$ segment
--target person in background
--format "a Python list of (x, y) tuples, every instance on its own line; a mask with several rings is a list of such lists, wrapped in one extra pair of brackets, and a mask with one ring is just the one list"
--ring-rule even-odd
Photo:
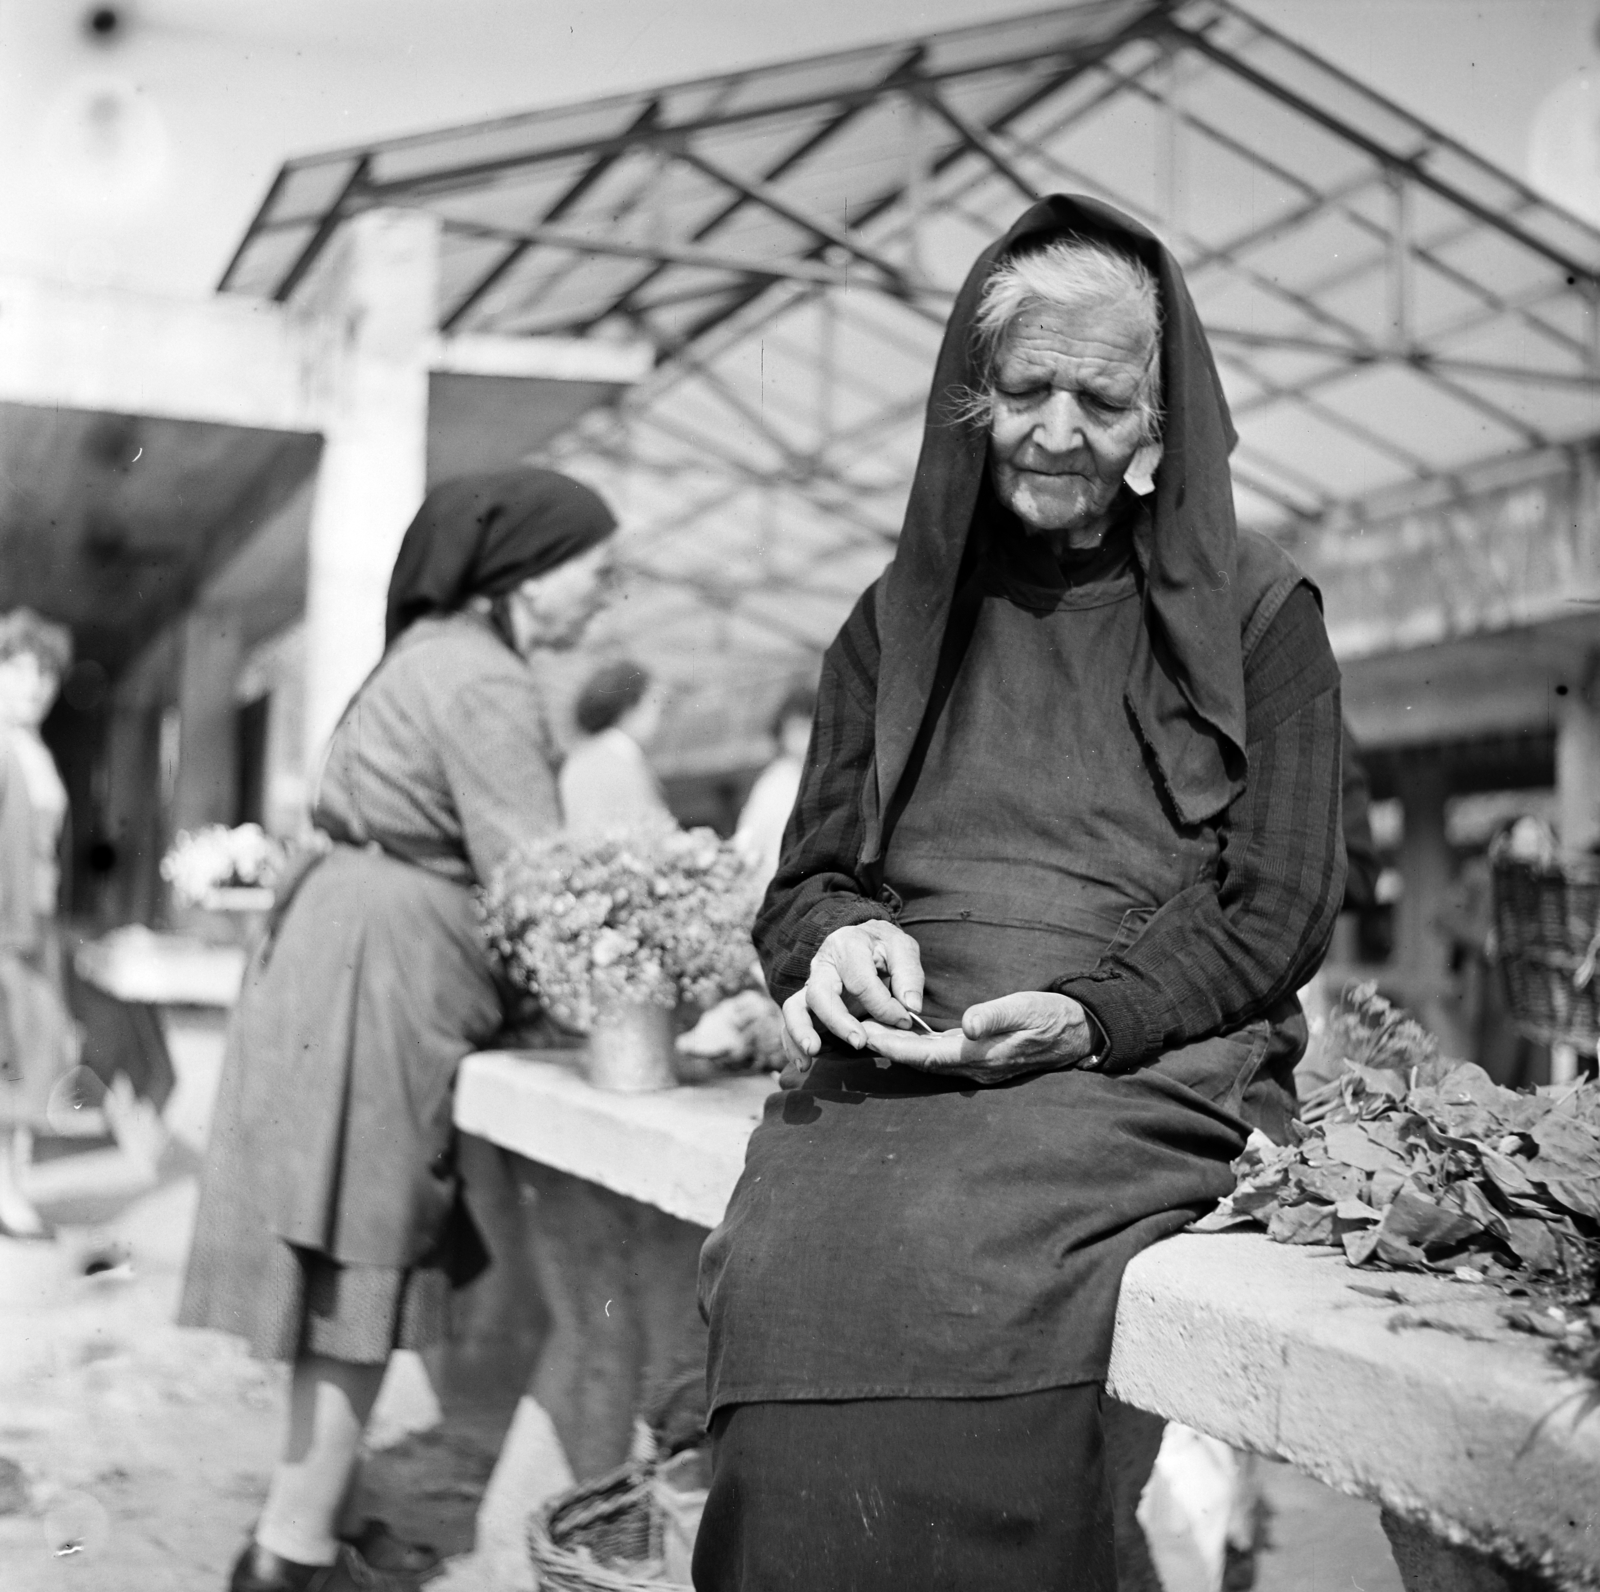
[[(763, 889), (775, 873), (781, 853), (784, 834), (797, 795), (816, 710), (816, 691), (808, 685), (795, 685), (785, 694), (771, 723), (778, 754), (754, 781), (731, 840)], [(694, 1028), (677, 1039), (679, 1054), (698, 1057), (726, 1069), (759, 1060), (764, 1053), (778, 1066), (776, 1041), (780, 1024), (778, 1009), (767, 993), (757, 965), (752, 974), (763, 987), (744, 990), (718, 1003), (704, 1014)]]
[(51, 1093), (78, 1064), (79, 1035), (64, 1000), (61, 947), (56, 924), (60, 877), (59, 852), (68, 809), (66, 789), (39, 731), (73, 655), (70, 631), (24, 607), (0, 617), (0, 1236), (47, 1239), (51, 1232), (22, 1189), (35, 1131), (46, 1126)]
[(659, 730), (664, 702), (648, 671), (625, 658), (599, 667), (580, 690), (574, 709), (575, 722), (585, 737), (569, 754), (559, 773), (559, 791), (566, 828), (571, 835), (590, 836), (646, 824), (675, 822), (644, 752)]
[(781, 853), (784, 831), (795, 803), (816, 710), (816, 691), (809, 685), (796, 685), (786, 693), (771, 723), (778, 754), (755, 780), (740, 814), (733, 841), (764, 887), (775, 874)]
[(341, 1519), (353, 1489), (362, 1434), (393, 1349), (422, 1349), (446, 1337), (450, 1291), (480, 1272), (487, 1258), (456, 1175), (450, 1094), (457, 1064), (501, 1026), (502, 1004), (471, 894), (509, 852), (559, 830), (554, 754), (530, 657), (573, 645), (600, 603), (609, 574), (613, 515), (591, 490), (550, 470), (525, 469), (446, 482), (431, 491), (404, 537), (388, 591), (385, 653), (332, 735), (312, 813), (325, 842), (315, 861), (281, 889), (276, 928), (257, 955), (232, 1020), (179, 1322), (242, 1334), (259, 1357), (292, 1361), (287, 1440), (255, 1532), (234, 1566), (229, 1592), (387, 1592), (402, 1583), (386, 1572), (415, 1570), (422, 1555), (377, 1524)]
[(1542, 860), (1553, 853), (1544, 846), (1554, 838), (1540, 821), (1527, 815), (1498, 825), (1483, 852), (1465, 858), (1436, 919), (1436, 927), (1449, 943), (1451, 969), (1459, 983), (1466, 1058), (1484, 1068), (1494, 1082), (1505, 1088), (1528, 1089), (1550, 1080), (1550, 1052), (1520, 1031), (1511, 1008), (1506, 976), (1495, 955), (1493, 858), (1500, 846), (1512, 847), (1519, 838), (1527, 845), (1527, 860)]

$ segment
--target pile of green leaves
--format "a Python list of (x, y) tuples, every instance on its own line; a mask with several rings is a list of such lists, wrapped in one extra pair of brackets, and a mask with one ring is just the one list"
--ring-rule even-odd
[(1514, 1324), (1560, 1342), (1593, 1374), (1600, 1374), (1600, 1095), (1597, 1082), (1527, 1093), (1500, 1088), (1477, 1066), (1441, 1058), (1431, 1037), (1364, 985), (1349, 991), (1330, 1029), (1345, 1063), (1339, 1075), (1310, 1102), (1315, 1119), (1292, 1145), (1274, 1146), (1257, 1135), (1235, 1166), (1239, 1185), (1203, 1228), (1257, 1223), (1279, 1242), (1340, 1246), (1351, 1265), (1439, 1272), (1492, 1283), (1539, 1306), (1508, 1313)]

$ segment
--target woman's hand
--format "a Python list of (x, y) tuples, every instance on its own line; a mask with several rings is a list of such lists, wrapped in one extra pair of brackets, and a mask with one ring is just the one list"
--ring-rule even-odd
[(867, 1044), (867, 1028), (855, 1013), (865, 1011), (875, 1029), (890, 1033), (910, 1025), (910, 1013), (921, 1011), (923, 980), (919, 947), (911, 935), (889, 922), (871, 921), (838, 929), (825, 939), (812, 960), (807, 985), (784, 1003), (783, 1047), (787, 1060), (800, 1071), (807, 1070), (823, 1044), (817, 1023), (859, 1051)]
[(963, 1015), (961, 1028), (929, 1036), (870, 1021), (863, 1025), (871, 1050), (885, 1058), (926, 1071), (968, 1077), (980, 1083), (996, 1083), (1030, 1072), (1075, 1066), (1093, 1052), (1093, 1032), (1083, 1006), (1069, 997), (1046, 992), (1019, 992), (968, 1007)]

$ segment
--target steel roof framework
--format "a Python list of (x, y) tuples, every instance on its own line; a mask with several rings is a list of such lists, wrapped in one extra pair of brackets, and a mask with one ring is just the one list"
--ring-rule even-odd
[(610, 633), (695, 690), (703, 726), (679, 725), (690, 740), (729, 740), (824, 643), (892, 548), (918, 444), (927, 382), (948, 302), (972, 258), (1034, 195), (1058, 189), (1100, 194), (1155, 227), (1179, 255), (1216, 351), (1242, 438), (1233, 468), (1241, 519), (1269, 527), (1338, 517), (1358, 525), (1363, 498), (1446, 480), (1470, 463), (1600, 432), (1600, 235), (1445, 136), (1223, 0), (1081, 0), (1035, 15), (292, 161), (281, 170), (223, 279), (223, 288), (289, 299), (348, 217), (372, 206), (424, 207), (442, 221), (441, 331), (647, 337), (660, 352), (656, 374), (617, 409), (591, 415), (551, 450), (553, 460), (596, 481), (622, 506), (634, 579)]

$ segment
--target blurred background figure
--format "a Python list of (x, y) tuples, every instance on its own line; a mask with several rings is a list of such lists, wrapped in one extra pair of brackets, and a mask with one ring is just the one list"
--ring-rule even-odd
[(67, 794), (53, 758), (38, 733), (72, 657), (71, 633), (25, 607), (0, 617), (0, 1235), (25, 1238), (50, 1236), (23, 1188), (35, 1131), (46, 1126), (52, 1094), (77, 1065), (81, 1043), (62, 994), (62, 959), (56, 921), (60, 874), (59, 853), (67, 816)]
[[(1528, 861), (1545, 862), (1558, 851), (1553, 833), (1535, 817), (1527, 815), (1506, 819), (1496, 826), (1485, 849), (1465, 858), (1435, 919), (1435, 926), (1448, 945), (1450, 967), (1460, 990), (1461, 1027), (1466, 1042), (1464, 1059), (1477, 1063), (1500, 1086), (1524, 1090), (1550, 1080), (1550, 1061), (1540, 1045), (1520, 1031), (1511, 1008), (1506, 973), (1496, 956), (1492, 857), (1502, 844)], [(1585, 1070), (1593, 1076), (1593, 1057), (1585, 1058)]]
[[(770, 724), (777, 754), (751, 785), (732, 840), (764, 889), (775, 873), (781, 851), (783, 834), (795, 801), (817, 706), (814, 687), (797, 683), (786, 692)], [(751, 977), (760, 987), (746, 990), (715, 1005), (676, 1043), (680, 1056), (695, 1056), (724, 1070), (746, 1065), (781, 1067), (780, 1015), (756, 964)]]
[(663, 693), (643, 666), (623, 658), (598, 668), (581, 688), (574, 709), (575, 724), (585, 737), (569, 754), (559, 773), (559, 791), (565, 824), (570, 834), (589, 835), (646, 824), (675, 822), (645, 753), (660, 728), (664, 702)]
[(816, 709), (815, 688), (799, 683), (786, 693), (771, 723), (778, 754), (755, 780), (740, 815), (733, 841), (765, 885), (775, 873), (780, 856), (783, 834), (796, 798)]

